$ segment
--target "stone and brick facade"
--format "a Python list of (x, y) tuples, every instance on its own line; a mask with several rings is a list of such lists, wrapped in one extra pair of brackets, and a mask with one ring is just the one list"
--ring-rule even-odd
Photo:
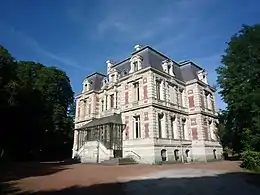
[(144, 47), (136, 46), (134, 51), (129, 58), (117, 63), (111, 61), (107, 61), (107, 72), (105, 75), (100, 73), (94, 73), (86, 77), (83, 82), (83, 91), (76, 98), (76, 110), (73, 157), (81, 150), (78, 146), (79, 135), (76, 130), (93, 120), (115, 114), (121, 114), (122, 120), (125, 125), (123, 133), (123, 157), (131, 156), (141, 163), (157, 163), (162, 161), (162, 152), (166, 152), (166, 161), (207, 161), (221, 158), (222, 150), (216, 135), (217, 110), (215, 102), (215, 89), (208, 84), (206, 71), (193, 62), (188, 60), (179, 62), (174, 61), (149, 46)]

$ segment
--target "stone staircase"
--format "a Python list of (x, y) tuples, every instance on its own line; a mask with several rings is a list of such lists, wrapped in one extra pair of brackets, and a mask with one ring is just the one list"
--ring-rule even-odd
[(124, 165), (139, 164), (132, 158), (110, 158), (112, 159), (102, 161), (100, 164), (107, 165)]

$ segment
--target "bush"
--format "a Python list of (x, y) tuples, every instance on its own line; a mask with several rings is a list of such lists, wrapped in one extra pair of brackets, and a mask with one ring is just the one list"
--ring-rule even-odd
[(252, 151), (246, 151), (242, 153), (242, 167), (243, 167), (250, 170), (256, 171), (260, 171), (260, 152)]

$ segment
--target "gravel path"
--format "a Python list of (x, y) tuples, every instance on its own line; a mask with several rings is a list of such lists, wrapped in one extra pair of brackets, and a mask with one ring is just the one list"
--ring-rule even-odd
[(105, 166), (99, 165), (75, 164), (53, 163), (27, 163), (11, 166), (0, 173), (0, 194), (11, 195), (36, 195), (87, 195), (105, 195), (109, 194), (118, 195), (137, 195), (142, 194), (157, 195), (193, 195), (197, 194), (202, 195), (226, 195), (230, 195), (234, 194), (239, 195), (251, 195), (260, 194), (260, 184), (259, 175), (254, 175), (246, 172), (239, 167), (240, 162), (230, 161), (220, 161), (220, 162), (189, 164), (179, 164), (158, 166), (152, 165)]

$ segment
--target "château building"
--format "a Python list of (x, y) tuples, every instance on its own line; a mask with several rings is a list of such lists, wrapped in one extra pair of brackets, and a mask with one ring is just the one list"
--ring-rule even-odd
[(94, 73), (86, 77), (83, 81), (82, 91), (76, 98), (76, 108), (73, 156), (80, 158), (82, 162), (100, 162), (108, 160), (112, 158), (123, 157), (131, 158), (140, 163), (144, 163), (151, 164), (166, 161), (172, 162), (177, 161), (187, 162), (192, 161), (208, 161), (221, 158), (223, 150), (216, 135), (217, 110), (215, 102), (215, 89), (208, 84), (207, 76), (207, 72), (202, 68), (192, 61), (188, 60), (177, 62), (148, 46), (143, 47), (136, 45), (133, 51), (128, 58), (118, 62), (107, 61), (107, 74)]

